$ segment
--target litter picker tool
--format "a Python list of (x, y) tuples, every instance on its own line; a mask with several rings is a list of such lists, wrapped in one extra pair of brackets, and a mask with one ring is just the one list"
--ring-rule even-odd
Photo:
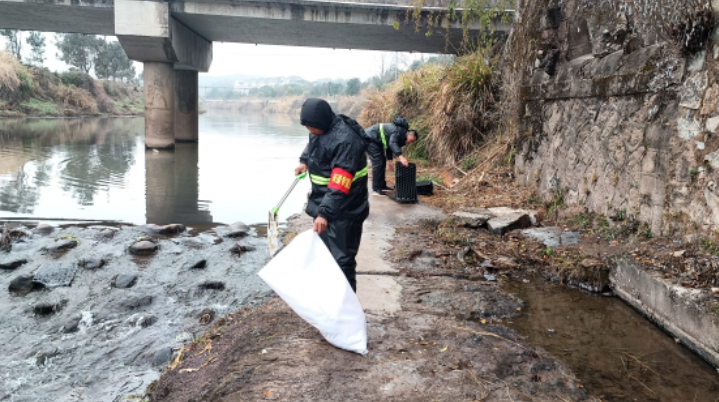
[(279, 249), (279, 223), (277, 216), (279, 209), (296, 186), (298, 182), (307, 176), (307, 171), (296, 176), (294, 181), (277, 205), (269, 211), (268, 232), (268, 246), (271, 257), (275, 255)]

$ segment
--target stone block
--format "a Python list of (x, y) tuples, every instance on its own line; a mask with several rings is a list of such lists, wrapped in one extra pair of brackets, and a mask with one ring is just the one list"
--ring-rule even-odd
[(709, 115), (717, 111), (717, 106), (719, 99), (719, 86), (715, 82), (706, 92), (703, 99), (701, 113), (703, 115)]
[(719, 128), (719, 116), (715, 117), (714, 117), (707, 119), (706, 124), (706, 128), (709, 132), (714, 133), (716, 133), (718, 128)]
[(696, 73), (686, 80), (681, 92), (681, 99), (679, 105), (686, 108), (696, 110), (700, 107), (708, 82), (707, 71)]
[(496, 216), (490, 212), (486, 209), (472, 209), (468, 208), (453, 213), (452, 218), (461, 224), (468, 227), (477, 228), (484, 226), (488, 220)]
[(529, 215), (523, 212), (511, 212), (513, 213), (504, 214), (497, 216), (487, 221), (488, 228), (492, 234), (498, 235), (502, 235), (510, 231), (518, 229), (524, 229), (530, 227), (532, 223)]

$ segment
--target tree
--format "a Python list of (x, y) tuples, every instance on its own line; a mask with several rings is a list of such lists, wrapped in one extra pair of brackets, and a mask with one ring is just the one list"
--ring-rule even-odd
[(21, 33), (19, 30), (7, 29), (0, 29), (0, 35), (6, 37), (7, 42), (6, 46), (6, 50), (11, 54), (19, 61), (21, 61), (21, 50), (22, 46), (21, 37)]
[(357, 78), (353, 78), (349, 80), (348, 80), (346, 84), (345, 94), (349, 95), (355, 95), (359, 93), (361, 84), (360, 80)]
[(103, 79), (107, 79), (112, 78), (114, 82), (119, 78), (124, 81), (134, 80), (136, 72), (131, 60), (127, 56), (119, 42), (115, 41), (106, 41), (98, 37), (97, 42), (97, 50), (94, 59), (95, 72), (98, 78)]
[(89, 73), (93, 66), (101, 41), (94, 36), (85, 34), (56, 34), (57, 42), (57, 46), (60, 53), (56, 55), (61, 60), (67, 64), (78, 69), (87, 74)]
[(44, 60), (45, 42), (45, 38), (43, 34), (36, 31), (32, 31), (29, 35), (26, 40), (27, 44), (31, 46), (31, 54), (29, 62), (34, 65), (40, 67), (43, 65)]

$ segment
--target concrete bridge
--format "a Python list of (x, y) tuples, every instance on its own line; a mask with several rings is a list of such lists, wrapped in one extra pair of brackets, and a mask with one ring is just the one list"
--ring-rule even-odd
[[(449, 22), (449, 47), (446, 41), (444, 28), (438, 28), (434, 35), (425, 35), (429, 14), (441, 9), (424, 6), (419, 32), (415, 32), (415, 22), (408, 19), (409, 4), (396, 3), (404, 0), (362, 0), (353, 2), (301, 0), (196, 0), (192, 1), (108, 0), (0, 0), (0, 28), (117, 36), (130, 59), (144, 63), (146, 123), (146, 147), (171, 148), (177, 142), (196, 142), (198, 138), (198, 72), (207, 72), (212, 62), (212, 41), (264, 44), (432, 53), (451, 53), (463, 36), (459, 21)], [(494, 30), (508, 31), (509, 25), (497, 23)], [(472, 30), (477, 31), (482, 27), (474, 26)]]

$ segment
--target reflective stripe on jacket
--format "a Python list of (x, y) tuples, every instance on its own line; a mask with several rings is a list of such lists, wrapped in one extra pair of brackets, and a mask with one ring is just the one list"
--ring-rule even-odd
[[(310, 174), (310, 176), (312, 183), (321, 186), (327, 186), (330, 182), (330, 178), (321, 176), (315, 175)], [(354, 177), (352, 181), (354, 182), (363, 177), (366, 177), (368, 173), (368, 169), (366, 165), (365, 168), (357, 172)]]

